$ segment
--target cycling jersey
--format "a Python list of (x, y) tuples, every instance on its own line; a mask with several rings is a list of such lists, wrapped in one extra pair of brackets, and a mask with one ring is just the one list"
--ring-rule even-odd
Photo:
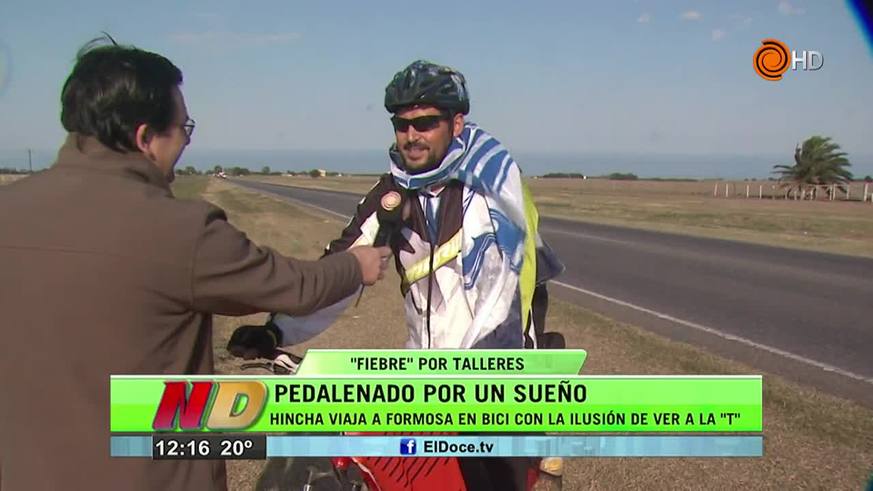
[[(439, 170), (449, 170), (424, 182), (426, 177), (405, 175), (395, 164), (363, 198), (341, 236), (327, 246), (325, 255), (342, 251), (356, 245), (372, 245), (380, 226), (378, 212), (386, 197), (399, 198), (405, 207), (402, 222), (389, 241), (400, 277), (408, 335), (407, 348), (519, 348), (536, 345), (530, 327), (532, 302), (536, 286), (557, 275), (563, 268), (537, 234), (538, 215), (517, 167), (499, 143), (474, 125), (468, 124), (463, 135), (455, 141)], [(283, 340), (290, 345), (301, 342), (324, 330), (352, 300), (354, 296), (307, 318), (293, 318), (280, 313), (271, 319), (283, 332)]]

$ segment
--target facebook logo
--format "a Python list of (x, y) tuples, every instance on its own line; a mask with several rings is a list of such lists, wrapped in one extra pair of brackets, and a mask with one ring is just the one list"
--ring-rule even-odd
[(400, 441), (400, 455), (416, 455), (416, 440), (412, 438), (402, 438)]

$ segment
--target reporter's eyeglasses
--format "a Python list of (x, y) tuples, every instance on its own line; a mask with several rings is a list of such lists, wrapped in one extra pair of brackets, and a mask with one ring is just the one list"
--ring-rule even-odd
[(186, 134), (189, 139), (190, 139), (193, 134), (196, 124), (194, 120), (192, 118), (188, 117), (182, 127)]

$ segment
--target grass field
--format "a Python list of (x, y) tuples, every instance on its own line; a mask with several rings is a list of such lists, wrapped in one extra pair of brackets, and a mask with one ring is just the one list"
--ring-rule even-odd
[[(737, 182), (731, 184), (729, 198), (723, 198), (724, 183), (719, 184), (719, 197), (712, 197), (716, 182), (674, 182), (561, 179), (528, 179), (531, 190), (541, 214), (575, 220), (640, 228), (842, 254), (873, 257), (873, 203), (856, 201), (804, 201), (745, 198), (745, 185), (749, 185), (752, 196), (757, 196), (757, 185), (769, 186), (773, 183)], [(312, 178), (308, 177), (256, 176), (248, 178), (273, 183), (364, 193), (372, 186), (376, 177)], [(863, 196), (863, 185), (855, 182), (852, 192), (855, 197)]]
[(0, 185), (1, 185), (13, 182), (26, 176), (24, 175), (17, 174), (13, 175), (0, 175)]
[[(764, 416), (765, 458), (698, 459), (568, 459), (563, 489), (861, 489), (873, 473), (873, 410), (764, 374)], [(586, 349), (589, 355), (583, 373), (594, 374), (748, 374), (757, 372), (748, 367), (714, 356), (688, 345), (676, 343), (563, 302), (553, 301), (547, 324), (566, 335), (569, 347)], [(177, 196), (200, 196), (224, 208), (235, 225), (245, 231), (255, 242), (301, 258), (318, 258), (325, 243), (338, 233), (343, 225), (338, 219), (270, 197), (238, 188), (223, 180), (202, 178), (179, 178), (174, 186)], [(310, 342), (294, 349), (301, 353), (308, 348), (401, 348), (406, 336), (396, 278), (392, 273), (387, 280), (367, 290), (359, 307), (348, 310), (336, 325)], [(240, 318), (216, 317), (215, 349), (218, 372), (238, 374), (240, 361), (228, 356), (224, 347), (233, 329), (245, 323), (262, 323), (264, 314)], [(228, 463), (231, 489), (251, 489), (263, 463), (251, 461), (232, 461)]]

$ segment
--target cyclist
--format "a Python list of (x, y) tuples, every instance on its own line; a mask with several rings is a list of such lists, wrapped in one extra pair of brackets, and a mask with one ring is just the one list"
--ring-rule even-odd
[[(547, 338), (543, 333), (547, 295), (545, 283), (564, 268), (537, 233), (537, 211), (523, 182), (520, 168), (503, 145), (477, 125), (465, 119), (471, 106), (464, 76), (452, 68), (418, 60), (397, 73), (385, 89), (384, 105), (391, 117), (396, 142), (389, 148), (390, 172), (384, 174), (358, 205), (356, 212), (340, 236), (326, 247), (325, 256), (387, 238), (401, 281), (408, 335), (407, 348), (504, 349), (542, 346)], [(343, 309), (355, 299), (354, 295), (312, 316), (299, 318), (275, 313), (264, 326), (242, 326), (234, 333), (228, 347), (234, 354), (249, 357), (269, 353), (278, 345), (298, 344), (326, 329)], [(525, 489), (529, 459), (491, 459), (459, 459), (469, 489)]]

